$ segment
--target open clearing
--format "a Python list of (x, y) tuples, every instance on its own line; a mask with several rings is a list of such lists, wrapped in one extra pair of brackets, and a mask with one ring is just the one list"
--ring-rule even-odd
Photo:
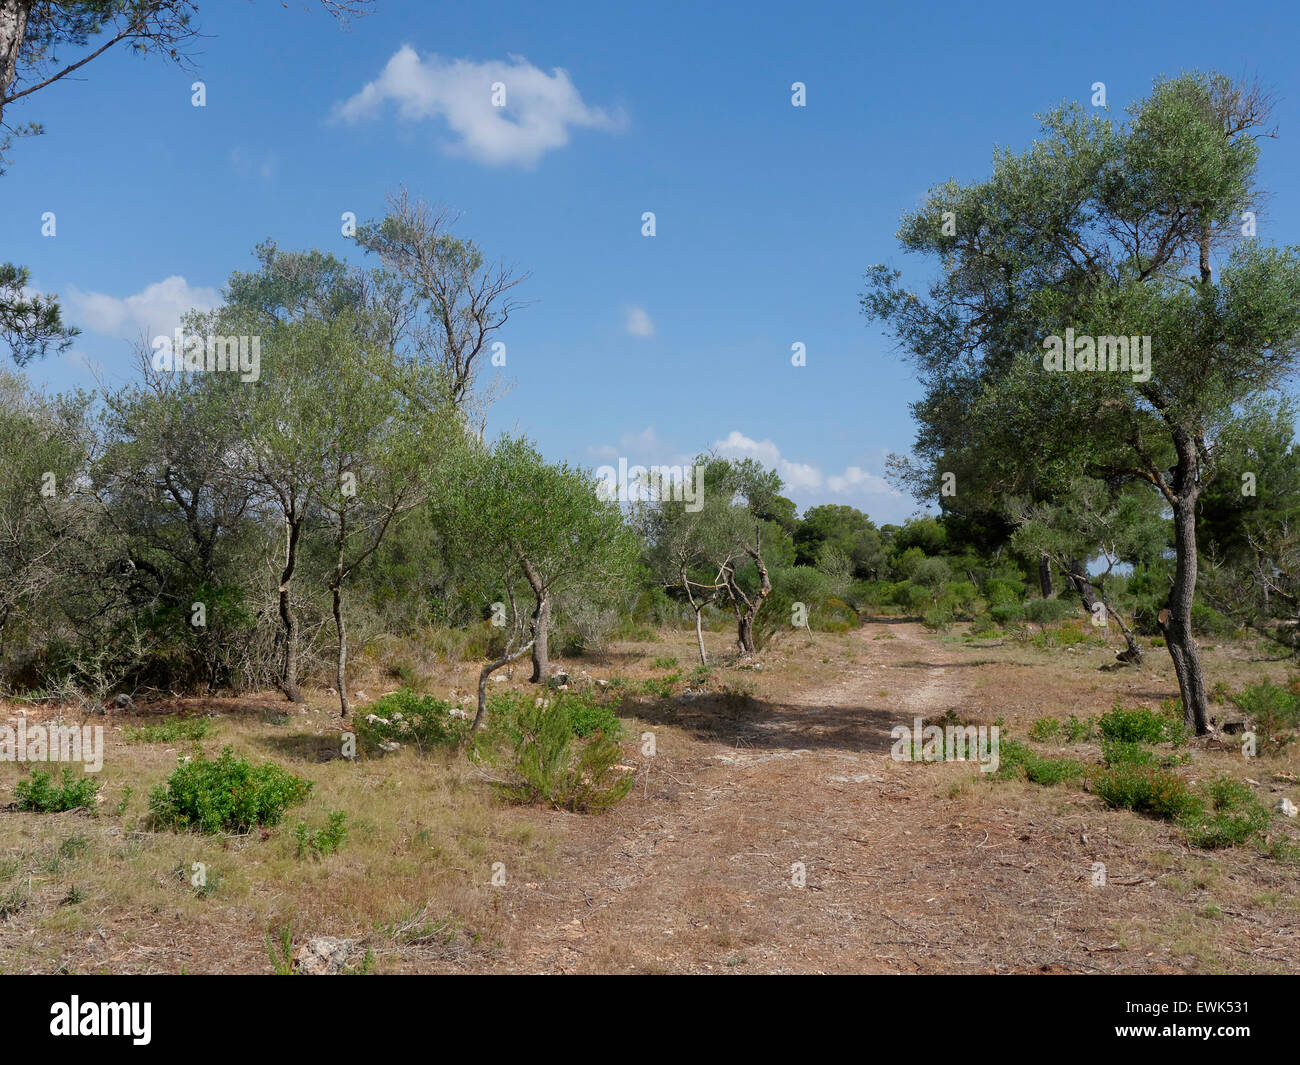
[[(1087, 791), (989, 779), (972, 763), (910, 764), (890, 759), (891, 728), (949, 712), (1023, 740), (1034, 718), (1098, 715), (1115, 704), (1155, 706), (1178, 693), (1167, 658), (1155, 651), (1140, 670), (1103, 670), (1114, 651), (1099, 647), (1044, 652), (1010, 641), (965, 639), (901, 622), (871, 623), (844, 635), (788, 636), (753, 669), (718, 666), (707, 694), (627, 701), (625, 762), (637, 772), (633, 793), (609, 814), (592, 817), (504, 804), (463, 756), (399, 753), (350, 763), (338, 757), (338, 720), (324, 691), (303, 712), (275, 697), (170, 701), (107, 717), (103, 799), (96, 813), (0, 816), (0, 969), (6, 972), (271, 972), (267, 935), (333, 935), (355, 940), (358, 964), (378, 972), (1286, 972), (1300, 968), (1300, 868), (1261, 857), (1253, 847), (1197, 851), (1169, 824), (1110, 809)], [(190, 745), (132, 742), (128, 728), (177, 713), (213, 715), (213, 727), (199, 745), (211, 755), (227, 744), (257, 760), (271, 758), (317, 783), (312, 797), (275, 829), (232, 838), (139, 831), (149, 785), (161, 780)], [(1184, 774), (1196, 781), (1221, 772), (1252, 780), (1268, 806), (1300, 789), (1276, 776), (1297, 770), (1294, 753), (1246, 761), (1233, 743), (1194, 740)], [(653, 678), (652, 658), (675, 654), (689, 667), (692, 635), (674, 632), (653, 643), (617, 645), (606, 660), (569, 663), (597, 677)], [(1286, 665), (1233, 646), (1206, 649), (1207, 675), (1233, 683), (1286, 676)], [(297, 857), (292, 830), (299, 820), (319, 828), (332, 808), (348, 812), (350, 835), (337, 854), (318, 860)], [(429, 690), (466, 685), (471, 666), (438, 674)], [(0, 765), (0, 802), (9, 802), (20, 768)], [(1273, 834), (1296, 836), (1294, 823), (1275, 816)], [(208, 888), (190, 885), (195, 862), (205, 865)], [(655, 734), (655, 757), (640, 754), (645, 732)], [(1098, 861), (1107, 869), (1104, 888), (1091, 883)], [(490, 883), (497, 862), (504, 864), (505, 885)], [(708, 634), (720, 662), (726, 637)]]

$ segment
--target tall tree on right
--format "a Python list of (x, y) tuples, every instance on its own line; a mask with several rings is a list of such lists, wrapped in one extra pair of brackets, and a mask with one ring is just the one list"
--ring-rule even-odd
[[(1295, 248), (1274, 248), (1254, 237), (1259, 138), (1272, 135), (1267, 94), (1218, 74), (1192, 74), (1162, 81), (1120, 121), (1073, 103), (1042, 116), (1043, 134), (1026, 152), (996, 151), (991, 178), (964, 186), (952, 180), (932, 189), (922, 207), (904, 218), (899, 236), (906, 250), (935, 256), (940, 274), (924, 297), (902, 288), (900, 271), (871, 267), (862, 303), (867, 318), (887, 321), (919, 371), (925, 395), (913, 408), (920, 427), (914, 461), (937, 498), (944, 473), (990, 465), (1024, 469), (1039, 492), (1065, 493), (1078, 476), (1143, 483), (1161, 496), (1173, 520), (1176, 566), (1161, 624), (1178, 681), (1187, 725), (1202, 734), (1209, 729), (1208, 695), (1190, 620), (1198, 567), (1196, 528), (1198, 501), (1214, 471), (1219, 433), (1244, 401), (1278, 385), (1293, 371), (1300, 348), (1300, 255)], [(1137, 349), (1138, 365), (1110, 369), (1114, 337)], [(1068, 345), (1072, 357), (1059, 372), (1047, 357)], [(1141, 363), (1144, 338), (1150, 338), (1150, 366)]]

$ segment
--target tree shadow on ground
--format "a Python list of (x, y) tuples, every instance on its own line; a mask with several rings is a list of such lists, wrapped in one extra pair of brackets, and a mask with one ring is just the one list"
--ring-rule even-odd
[(257, 741), (260, 745), (280, 755), (314, 763), (325, 763), (342, 758), (342, 742), (340, 736), (322, 735), (311, 733), (287, 733), (258, 736)]
[[(887, 752), (892, 745), (891, 730), (898, 725), (910, 726), (917, 714), (900, 706), (887, 695), (868, 702), (858, 699), (847, 705), (822, 706), (782, 704), (758, 698), (707, 695), (689, 699), (648, 700), (643, 698), (627, 698), (619, 714), (638, 718), (643, 723), (679, 728), (706, 742), (721, 743), (732, 747), (771, 750), (840, 750), (868, 754)], [(935, 708), (922, 715), (927, 718), (941, 715), (947, 708)]]

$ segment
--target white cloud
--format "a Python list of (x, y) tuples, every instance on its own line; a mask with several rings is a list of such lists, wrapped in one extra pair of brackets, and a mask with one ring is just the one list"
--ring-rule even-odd
[(625, 312), (627, 333), (633, 336), (646, 338), (654, 336), (655, 330), (654, 324), (648, 313), (641, 307), (626, 307)]
[(695, 456), (681, 452), (659, 436), (653, 426), (648, 426), (638, 433), (625, 433), (620, 436), (617, 445), (607, 444), (590, 447), (588, 451), (591, 457), (604, 461), (615, 461), (621, 457), (626, 458), (631, 465), (673, 465), (686, 466), (693, 462)]
[[(375, 116), (386, 101), (393, 101), (401, 118), (408, 120), (442, 119), (456, 136), (445, 150), (490, 166), (515, 165), (531, 168), (547, 152), (567, 145), (572, 128), (619, 130), (626, 124), (622, 112), (587, 106), (565, 70), (556, 67), (548, 74), (519, 56), (510, 56), (508, 61), (490, 60), (479, 63), (465, 59), (448, 60), (433, 54), (422, 60), (412, 46), (403, 45), (389, 60), (380, 75), (335, 109), (336, 116), (351, 122)], [(493, 84), (500, 82), (506, 89), (505, 107), (493, 106)]]
[(903, 500), (903, 494), (894, 488), (882, 477), (872, 474), (858, 466), (849, 466), (840, 474), (823, 475), (822, 470), (816, 465), (794, 462), (783, 457), (776, 444), (770, 440), (756, 441), (733, 429), (727, 438), (714, 442), (714, 448), (723, 458), (754, 458), (767, 467), (778, 471), (791, 494), (806, 496), (813, 494), (824, 497), (826, 493), (860, 499), (870, 496), (886, 496)]
[(814, 491), (822, 487), (823, 477), (817, 466), (789, 461), (782, 457), (776, 444), (769, 440), (757, 441), (747, 437), (734, 429), (725, 440), (715, 441), (714, 448), (723, 458), (754, 458), (766, 467), (776, 470), (790, 490)]
[(827, 478), (827, 488), (834, 494), (853, 494), (854, 492), (885, 493), (896, 496), (902, 495), (891, 487), (884, 478), (872, 474), (856, 466), (848, 466), (842, 475), (834, 475)]
[(172, 333), (185, 313), (191, 310), (208, 311), (221, 303), (220, 293), (216, 289), (190, 285), (182, 276), (175, 275), (149, 285), (140, 292), (122, 299), (98, 292), (85, 292), (73, 286), (66, 287), (65, 299), (73, 323), (96, 333), (135, 339), (142, 332), (150, 336)]

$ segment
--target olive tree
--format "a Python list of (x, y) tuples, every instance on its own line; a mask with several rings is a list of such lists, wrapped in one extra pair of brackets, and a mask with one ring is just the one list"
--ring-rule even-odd
[(1197, 583), (1197, 512), (1201, 494), (1215, 470), (1215, 437), (1240, 403), (1283, 382), (1300, 353), (1300, 252), (1268, 245), (1253, 236), (1259, 137), (1271, 134), (1267, 95), (1213, 73), (1159, 81), (1149, 97), (1131, 106), (1126, 123), (1067, 104), (1043, 116), (1043, 135), (1026, 151), (997, 150), (988, 180), (940, 185), (901, 223), (900, 238), (905, 249), (933, 256), (941, 270), (925, 297), (903, 288), (899, 271), (872, 267), (862, 305), (867, 317), (887, 321), (919, 371), (925, 392), (913, 409), (920, 427), (915, 451), (921, 480), (937, 498), (945, 473), (983, 472), (1034, 484), (1039, 500), (1059, 501), (1077, 476), (1139, 482), (1160, 496), (1172, 518), (1176, 566), (1160, 625), (1176, 673), (1188, 727), (1201, 734), (1209, 729), (1208, 695), (1190, 619)]

